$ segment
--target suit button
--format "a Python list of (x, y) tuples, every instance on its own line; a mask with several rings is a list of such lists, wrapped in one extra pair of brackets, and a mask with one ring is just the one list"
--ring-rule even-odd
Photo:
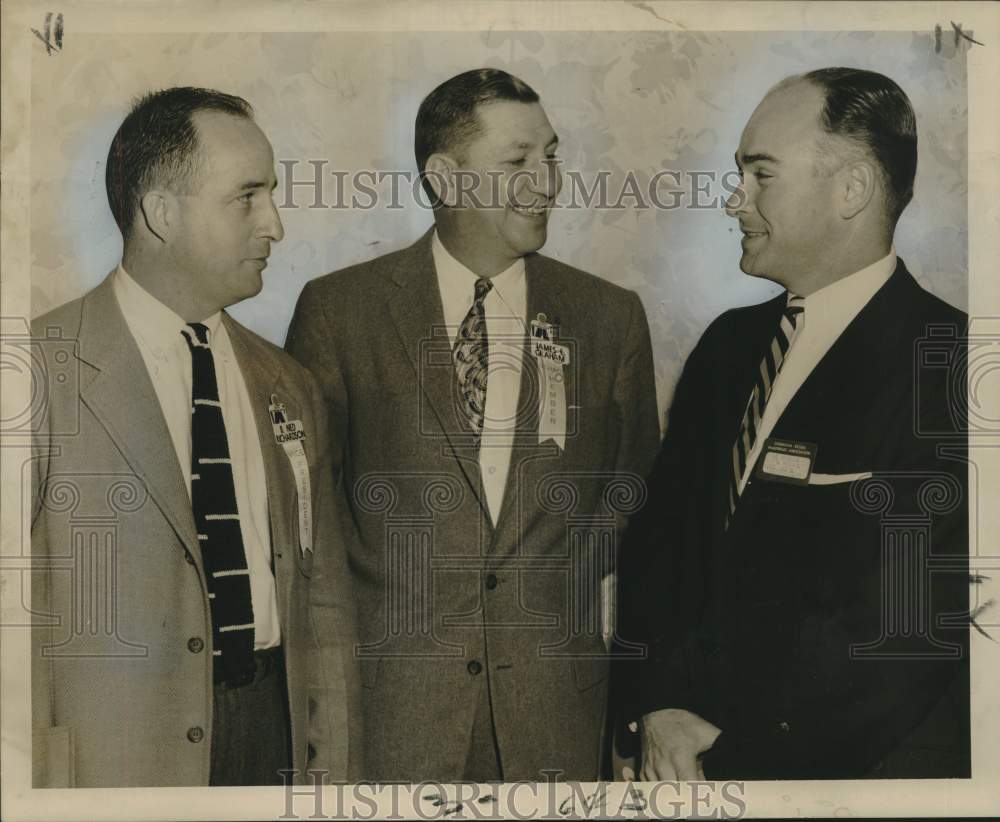
[(204, 736), (204, 732), (202, 728), (197, 726), (195, 726), (188, 729), (187, 734), (187, 738), (193, 743), (201, 742)]
[(492, 590), (496, 589), (498, 585), (498, 579), (496, 575), (491, 573), (486, 577), (485, 584), (487, 589)]
[(786, 733), (790, 731), (790, 727), (789, 723), (785, 721), (778, 722), (778, 727), (781, 731)]
[(482, 666), (480, 662), (474, 660), (467, 663), (467, 669), (470, 674), (474, 676), (479, 674), (482, 670)]
[(198, 637), (193, 637), (188, 640), (187, 645), (189, 651), (193, 653), (200, 653), (204, 647), (204, 643), (202, 639)]

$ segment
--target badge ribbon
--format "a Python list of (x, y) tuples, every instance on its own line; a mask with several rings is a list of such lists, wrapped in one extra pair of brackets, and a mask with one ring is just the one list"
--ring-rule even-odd
[(546, 315), (539, 314), (538, 319), (531, 322), (531, 336), (529, 344), (537, 365), (539, 382), (539, 445), (551, 438), (561, 450), (565, 450), (566, 426), (566, 401), (563, 368), (570, 363), (569, 348), (552, 342), (555, 335), (554, 326), (546, 322)]
[(290, 463), (295, 480), (297, 493), (300, 549), (304, 558), (306, 552), (313, 550), (312, 540), (311, 485), (308, 464), (303, 443), (306, 436), (300, 420), (288, 420), (284, 404), (277, 401), (277, 396), (273, 394), (268, 408), (276, 443), (282, 446)]

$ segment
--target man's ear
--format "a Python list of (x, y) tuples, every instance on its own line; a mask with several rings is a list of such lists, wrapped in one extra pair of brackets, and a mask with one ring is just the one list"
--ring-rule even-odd
[(172, 231), (176, 228), (179, 218), (179, 211), (177, 199), (170, 191), (155, 189), (147, 192), (140, 200), (140, 207), (141, 217), (147, 229), (161, 241), (166, 242)]
[(457, 200), (456, 172), (458, 165), (451, 156), (440, 153), (435, 153), (428, 158), (425, 164), (425, 177), (439, 201), (450, 207), (455, 207)]
[(845, 219), (852, 219), (866, 208), (874, 195), (879, 184), (877, 172), (872, 162), (866, 159), (847, 163), (842, 170), (842, 197), (840, 205), (840, 216)]

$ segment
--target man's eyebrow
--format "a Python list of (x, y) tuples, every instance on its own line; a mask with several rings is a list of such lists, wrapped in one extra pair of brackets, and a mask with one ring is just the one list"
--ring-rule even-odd
[(779, 165), (780, 161), (772, 155), (765, 153), (759, 153), (745, 154), (741, 156), (737, 153), (734, 157), (738, 166), (750, 165), (759, 162), (767, 162)]
[(237, 189), (238, 191), (243, 192), (259, 189), (266, 189), (273, 190), (277, 184), (277, 179), (272, 183), (262, 180), (249, 180), (241, 184)]
[[(535, 143), (523, 141), (516, 141), (508, 144), (507, 149), (529, 150), (535, 147)], [(547, 148), (558, 143), (559, 139), (557, 134), (546, 143), (545, 147)]]

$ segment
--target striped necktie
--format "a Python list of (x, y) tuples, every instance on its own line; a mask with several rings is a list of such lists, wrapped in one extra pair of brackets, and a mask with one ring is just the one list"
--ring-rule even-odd
[(488, 369), (488, 337), (485, 317), (484, 300), (492, 288), (492, 281), (486, 278), (478, 278), (475, 284), (475, 296), (474, 301), (459, 328), (453, 351), (453, 358), (457, 372), (464, 410), (472, 430), (477, 438), (481, 435), (484, 423)]
[(209, 329), (201, 323), (190, 323), (182, 331), (192, 356), (192, 414), (191, 437), (192, 452), (191, 501), (206, 574), (212, 620), (214, 680), (233, 684), (243, 681), (254, 672), (254, 622), (249, 575), (236, 499), (232, 467), (222, 408), (219, 396), (214, 359), (209, 344)]
[(760, 362), (738, 435), (732, 449), (732, 468), (730, 480), (728, 513), (725, 524), (726, 531), (732, 520), (741, 491), (740, 483), (746, 469), (748, 458), (754, 448), (766, 405), (770, 397), (774, 383), (780, 371), (789, 350), (804, 324), (804, 298), (789, 293), (777, 331)]

